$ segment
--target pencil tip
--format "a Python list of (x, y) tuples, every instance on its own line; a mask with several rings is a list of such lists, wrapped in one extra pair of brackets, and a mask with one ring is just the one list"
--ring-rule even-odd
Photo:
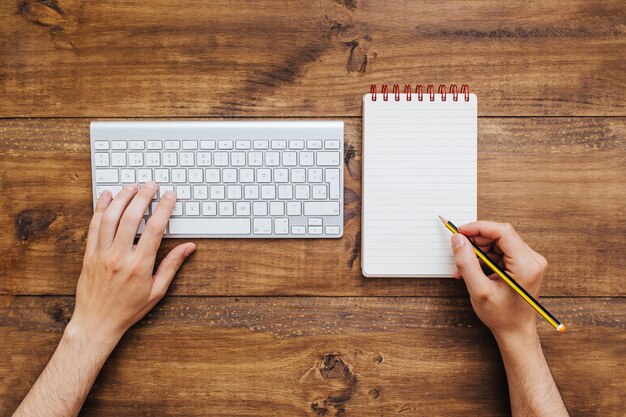
[(438, 216), (440, 219), (444, 224), (447, 223), (447, 219), (445, 218), (440, 215)]

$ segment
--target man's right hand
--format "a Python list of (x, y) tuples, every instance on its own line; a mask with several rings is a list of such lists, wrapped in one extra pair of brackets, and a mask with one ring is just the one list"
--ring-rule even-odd
[(506, 271), (534, 297), (538, 297), (541, 285), (547, 269), (547, 262), (545, 258), (530, 248), (520, 237), (511, 225), (486, 221), (477, 221), (459, 227), (459, 234), (452, 235), (452, 246), (458, 271), (454, 278), (463, 278), (467, 286), (475, 312), (485, 325), (490, 328), (497, 339), (511, 335), (527, 336), (536, 332), (536, 311), (495, 273), (486, 276), (468, 239), (472, 239), (490, 258)]

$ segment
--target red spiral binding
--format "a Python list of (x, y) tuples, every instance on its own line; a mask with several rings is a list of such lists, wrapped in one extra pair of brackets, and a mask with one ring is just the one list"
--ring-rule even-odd
[(430, 96), (430, 101), (434, 101), (435, 96), (434, 85), (428, 85), (427, 88), (427, 94), (431, 95)]
[(411, 101), (412, 99), (412, 89), (411, 84), (405, 84), (404, 88), (404, 92), (406, 95), (406, 99), (407, 101)]
[(453, 99), (453, 101), (458, 101), (458, 88), (456, 84), (451, 84), (449, 90), (452, 95)]
[[(439, 94), (441, 95), (441, 100), (446, 101), (447, 95), (448, 93), (452, 95), (452, 101), (458, 101), (459, 97), (459, 89), (457, 84), (451, 84), (447, 90), (445, 84), (439, 84), (437, 93), (435, 93), (435, 89), (433, 83), (426, 86), (426, 94), (428, 94), (431, 102), (435, 100), (435, 94)], [(460, 92), (464, 97), (464, 101), (470, 101), (470, 90), (468, 84), (462, 84), (461, 87)], [(401, 94), (400, 84), (393, 84), (392, 91), (395, 101), (400, 101)], [(411, 84), (405, 84), (403, 90), (406, 97), (406, 101), (412, 101), (412, 94), (413, 92)], [(383, 101), (389, 101), (389, 87), (386, 83), (381, 86), (381, 92)], [(417, 84), (415, 90), (418, 101), (423, 101), (423, 88), (422, 84)], [(372, 101), (376, 101), (378, 93), (376, 84), (371, 84), (370, 92)]]
[(383, 97), (383, 101), (388, 101), (388, 85), (385, 84), (381, 86), (381, 92)]
[(399, 101), (400, 99), (400, 88), (398, 84), (394, 84), (393, 88), (393, 92), (395, 101)]
[(470, 96), (469, 85), (465, 84), (463, 84), (461, 88), (461, 93), (464, 94), (465, 100), (465, 101), (469, 101), (470, 100)]
[(446, 101), (446, 88), (445, 84), (440, 84), (438, 88), (438, 93), (441, 94), (441, 99), (442, 101)]

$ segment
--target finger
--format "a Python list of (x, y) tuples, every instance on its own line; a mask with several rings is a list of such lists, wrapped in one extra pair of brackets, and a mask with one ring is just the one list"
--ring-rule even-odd
[(469, 237), (480, 236), (497, 241), (498, 245), (504, 253), (512, 255), (517, 254), (527, 253), (527, 247), (521, 238), (510, 224), (487, 221), (476, 221), (462, 226), (458, 229), (462, 234)]
[(490, 291), (490, 282), (483, 272), (476, 256), (468, 239), (461, 234), (453, 234), (451, 241), (454, 254), (454, 259), (457, 267), (466, 284), (471, 295), (475, 297), (482, 298), (486, 296)]
[(137, 250), (144, 254), (144, 256), (151, 256), (155, 257), (166, 227), (176, 202), (176, 194), (172, 191), (168, 191), (161, 198), (154, 212), (146, 225), (137, 245)]
[(120, 221), (114, 241), (113, 245), (122, 250), (129, 250), (132, 246), (140, 223), (147, 208), (150, 204), (153, 197), (158, 189), (157, 183), (152, 182), (146, 182), (136, 194), (124, 212)]
[(150, 296), (152, 300), (159, 300), (164, 296), (172, 281), (176, 273), (186, 258), (194, 252), (196, 248), (195, 244), (190, 242), (183, 244), (177, 246), (169, 252), (167, 256), (161, 262), (154, 276), (152, 291)]
[(114, 239), (120, 219), (129, 202), (131, 201), (137, 190), (137, 184), (128, 184), (115, 196), (102, 215), (101, 225), (99, 230), (98, 243), (100, 247), (109, 249)]
[(101, 195), (97, 202), (94, 213), (90, 222), (86, 245), (85, 254), (86, 256), (92, 254), (95, 250), (97, 246), (99, 231), (103, 214), (106, 209), (112, 201), (112, 195), (109, 190), (105, 190)]
[(493, 239), (478, 235), (476, 236), (470, 236), (464, 233), (463, 234), (469, 237), (471, 241), (475, 243), (480, 246), (484, 246), (492, 244), (495, 240)]

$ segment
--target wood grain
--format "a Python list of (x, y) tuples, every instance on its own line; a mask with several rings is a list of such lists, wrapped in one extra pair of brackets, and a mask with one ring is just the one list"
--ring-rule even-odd
[(12, 117), (58, 116), (115, 117), (152, 116), (360, 116), (360, 97), (372, 83), (469, 83), (480, 98), (479, 115), (505, 116), (582, 115), (591, 116), (626, 115), (626, 61), (622, 58), (626, 43), (626, 10), (622, 0), (536, 1), (506, 4), (496, 1), (475, 0), (462, 2), (392, 1), (250, 1), (145, 1), (18, 0), (0, 2), (0, 114)]
[[(530, 245), (546, 256), (551, 265), (544, 291), (546, 295), (579, 296), (626, 295), (622, 281), (626, 258), (616, 255), (626, 244), (626, 225), (623, 208), (626, 204), (623, 181), (626, 176), (626, 118), (480, 118), (479, 126), (479, 218), (513, 222)], [(0, 224), (11, 225), (0, 230), (0, 247), (4, 255), (0, 260), (0, 293), (73, 295), (80, 268), (87, 227), (91, 214), (91, 188), (89, 155), (88, 120), (79, 119), (0, 120), (0, 164), (3, 168), (0, 183)], [(466, 293), (462, 282), (445, 279), (366, 279), (360, 273), (360, 210), (361, 144), (360, 119), (346, 119), (345, 150), (345, 236), (338, 240), (197, 240), (198, 250), (178, 274), (171, 291), (179, 295), (461, 295)], [(180, 241), (170, 240), (164, 243), (160, 256)]]
[[(479, 323), (466, 298), (290, 298), (247, 298), (169, 297), (126, 335), (98, 378), (82, 414), (86, 416), (184, 415), (255, 416), (362, 416), (423, 415), (454, 416), (463, 415), (500, 416), (508, 414), (508, 397), (504, 372), (496, 346), (488, 330)], [(626, 388), (622, 369), (626, 348), (626, 299), (549, 299), (544, 301), (561, 314), (569, 332), (560, 336), (544, 323), (539, 325), (546, 356), (571, 416), (621, 416), (625, 405), (622, 394)], [(73, 308), (73, 299), (53, 297), (1, 297), (0, 302), (0, 370), (0, 409), (9, 412), (16, 407), (51, 355)]]

